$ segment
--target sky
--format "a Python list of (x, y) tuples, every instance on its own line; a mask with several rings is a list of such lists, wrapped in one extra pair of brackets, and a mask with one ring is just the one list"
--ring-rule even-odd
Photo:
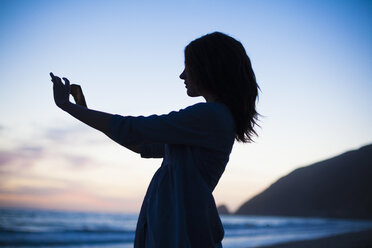
[(261, 91), (257, 105), (258, 112), (263, 115), (257, 129), (259, 136), (250, 144), (235, 144), (224, 174), (213, 193), (217, 204), (225, 204), (232, 212), (251, 197), (262, 191), (278, 179), (295, 169), (339, 154), (372, 143), (372, 28), (372, 1), (195, 1), (40, 1), (0, 0), (0, 207), (14, 207), (90, 211), (132, 212), (138, 213), (149, 182), (161, 163), (160, 159), (144, 159), (112, 141), (103, 134), (86, 126), (56, 107), (53, 98), (49, 72), (69, 78), (71, 82), (81, 85), (89, 108), (116, 114), (136, 116), (167, 113), (203, 101), (203, 98), (189, 98), (179, 76), (184, 66), (184, 47), (191, 41), (205, 34), (218, 31), (228, 34), (242, 42), (252, 63)]

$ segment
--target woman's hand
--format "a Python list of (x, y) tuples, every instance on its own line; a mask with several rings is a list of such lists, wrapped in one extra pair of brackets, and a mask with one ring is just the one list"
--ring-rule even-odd
[(113, 115), (106, 113), (94, 110), (92, 110), (82, 106), (85, 101), (80, 86), (77, 92), (72, 93), (74, 96), (81, 97), (77, 103), (78, 104), (72, 104), (69, 100), (69, 96), (71, 90), (75, 87), (70, 87), (70, 83), (67, 78), (63, 78), (64, 82), (58, 77), (50, 73), (52, 80), (53, 84), (54, 98), (56, 105), (77, 119), (94, 128), (101, 131), (107, 135), (109, 135), (109, 124), (111, 119)]
[(50, 73), (51, 78), (54, 85), (53, 84), (54, 99), (56, 104), (59, 108), (63, 109), (70, 103), (69, 99), (70, 89), (70, 83), (68, 79), (67, 78), (63, 78), (65, 85), (62, 81), (58, 76), (53, 75), (53, 73)]

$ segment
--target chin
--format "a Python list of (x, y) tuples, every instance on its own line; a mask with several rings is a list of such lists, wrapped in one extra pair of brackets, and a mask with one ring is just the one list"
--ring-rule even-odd
[(190, 90), (187, 90), (187, 95), (190, 97), (199, 97), (200, 95), (201, 94), (197, 94), (197, 93)]

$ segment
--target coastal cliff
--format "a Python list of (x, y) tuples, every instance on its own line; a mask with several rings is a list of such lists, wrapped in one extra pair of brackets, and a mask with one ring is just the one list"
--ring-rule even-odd
[(324, 217), (341, 218), (372, 219), (372, 143), (357, 150), (350, 151), (329, 159), (296, 169), (287, 175), (279, 179), (268, 188), (261, 193), (255, 196), (243, 204), (235, 213), (239, 215), (264, 215), (287, 216)]

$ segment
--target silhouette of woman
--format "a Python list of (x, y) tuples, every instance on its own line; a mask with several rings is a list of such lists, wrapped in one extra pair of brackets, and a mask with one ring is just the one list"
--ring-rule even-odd
[(185, 49), (185, 68), (179, 77), (184, 80), (189, 97), (203, 96), (206, 101), (188, 107), (179, 111), (174, 111), (164, 115), (138, 116), (139, 117), (114, 115), (93, 110), (87, 108), (81, 89), (75, 85), (71, 92), (78, 104), (74, 104), (69, 101), (70, 83), (66, 78), (61, 79), (51, 73), (55, 102), (57, 106), (79, 120), (96, 129), (101, 131), (115, 141), (145, 158), (163, 158), (162, 164), (153, 177), (149, 186), (142, 205), (137, 225), (134, 246), (136, 248), (148, 247), (171, 248), (179, 247), (206, 248), (222, 247), (221, 241), (224, 235), (224, 230), (220, 220), (212, 193), (225, 169), (235, 140), (243, 142), (252, 142), (252, 136), (257, 135), (254, 128), (257, 124), (256, 100), (259, 88), (257, 84), (250, 60), (240, 42), (229, 36), (219, 32), (215, 32), (201, 37), (191, 42)]

